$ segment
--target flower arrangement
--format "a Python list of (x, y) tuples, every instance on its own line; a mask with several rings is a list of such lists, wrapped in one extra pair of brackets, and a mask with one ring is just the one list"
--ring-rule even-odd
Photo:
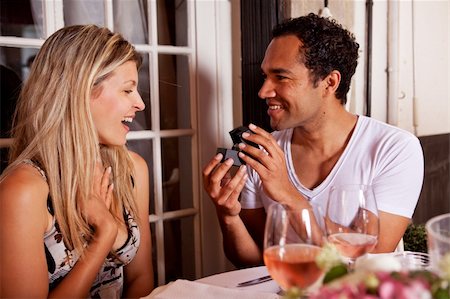
[(450, 298), (449, 284), (430, 271), (421, 270), (423, 271), (396, 272), (379, 271), (375, 272), (354, 272), (352, 280), (347, 277), (336, 281), (331, 285), (324, 284), (319, 290), (310, 295), (309, 299), (378, 299), (429, 299), (433, 298), (440, 299), (446, 299)]
[[(422, 269), (406, 271), (400, 262), (399, 259), (390, 254), (382, 255), (375, 255), (357, 260), (352, 271), (349, 270), (337, 251), (332, 245), (326, 244), (320, 255), (316, 258), (316, 262), (325, 272), (322, 282), (315, 290), (310, 290), (308, 299), (433, 299), (450, 299), (450, 254), (449, 252), (439, 264), (441, 275), (440, 276), (430, 271)], [(285, 293), (284, 299), (300, 298), (302, 294), (299, 290), (294, 288)]]

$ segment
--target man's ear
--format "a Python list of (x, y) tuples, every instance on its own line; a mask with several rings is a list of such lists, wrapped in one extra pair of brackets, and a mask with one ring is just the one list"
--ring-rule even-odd
[(335, 94), (336, 91), (339, 86), (341, 78), (341, 75), (339, 71), (335, 70), (334, 70), (327, 75), (323, 81), (323, 82), (325, 85), (324, 92), (324, 96), (325, 94), (328, 95)]

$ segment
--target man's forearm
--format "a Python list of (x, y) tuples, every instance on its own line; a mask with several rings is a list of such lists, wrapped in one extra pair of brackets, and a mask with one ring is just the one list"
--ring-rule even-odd
[(228, 259), (237, 267), (261, 265), (263, 263), (263, 259), (261, 250), (249, 233), (241, 218), (239, 216), (225, 217), (218, 215), (223, 237), (223, 245), (224, 251)]

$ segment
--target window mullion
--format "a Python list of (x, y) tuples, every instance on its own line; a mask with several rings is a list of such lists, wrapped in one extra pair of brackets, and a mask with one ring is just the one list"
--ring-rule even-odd
[(43, 17), (44, 37), (49, 37), (53, 33), (64, 26), (63, 0), (45, 0), (43, 3)]

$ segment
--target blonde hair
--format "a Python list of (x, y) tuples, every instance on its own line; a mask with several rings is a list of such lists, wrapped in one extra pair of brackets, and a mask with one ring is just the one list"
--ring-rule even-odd
[(112, 214), (123, 220), (124, 208), (137, 218), (137, 212), (133, 192), (133, 168), (131, 159), (125, 146), (100, 146), (90, 109), (90, 100), (92, 93), (101, 88), (102, 81), (109, 76), (114, 69), (128, 61), (135, 61), (139, 69), (142, 59), (133, 46), (120, 35), (105, 28), (100, 28), (94, 25), (77, 25), (63, 28), (51, 35), (45, 42), (34, 60), (29, 77), (22, 89), (15, 113), (13, 131), (14, 143), (10, 151), (10, 164), (1, 177), (0, 181), (25, 160), (30, 159), (36, 162), (46, 173), (49, 190), (55, 216), (67, 246), (72, 249), (76, 249), (82, 256), (84, 243), (94, 235), (83, 215), (78, 202), (88, 200), (93, 183), (95, 165), (101, 157), (103, 165), (112, 167), (114, 187), (114, 199), (111, 209)]

